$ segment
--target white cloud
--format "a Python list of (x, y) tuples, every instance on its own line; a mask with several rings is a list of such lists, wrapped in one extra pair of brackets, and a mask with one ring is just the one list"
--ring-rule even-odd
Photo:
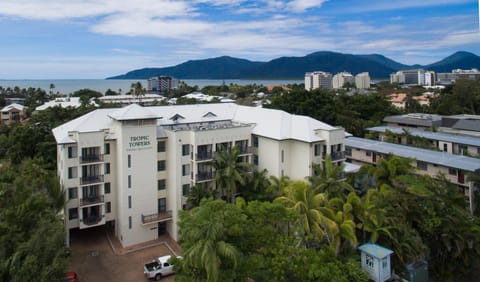
[(291, 9), (295, 12), (303, 12), (308, 9), (316, 7), (320, 7), (323, 3), (327, 1), (328, 0), (291, 0), (287, 5), (287, 9)]
[(469, 3), (473, 1), (469, 0), (411, 0), (393, 1), (377, 0), (360, 0), (346, 8), (343, 12), (354, 12), (377, 11), (396, 10), (400, 9), (415, 8), (428, 7), (449, 5)]

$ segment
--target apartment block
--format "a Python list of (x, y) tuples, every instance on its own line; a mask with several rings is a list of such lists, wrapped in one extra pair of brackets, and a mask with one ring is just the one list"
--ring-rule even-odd
[(332, 126), (308, 117), (293, 115), (278, 110), (241, 106), (232, 103), (224, 104), (205, 104), (178, 106), (144, 107), (134, 104), (121, 108), (98, 109), (53, 129), (57, 145), (58, 174), (61, 183), (66, 190), (65, 224), (67, 232), (72, 229), (84, 229), (105, 224), (111, 228), (123, 246), (129, 246), (155, 239), (167, 232), (173, 239), (178, 240), (178, 212), (186, 207), (188, 194), (191, 187), (203, 184), (214, 189), (214, 170), (210, 163), (218, 150), (228, 150), (234, 146), (239, 146), (241, 160), (251, 163), (260, 170), (267, 169), (269, 174), (279, 177), (288, 176), (293, 179), (302, 179), (313, 174), (312, 163), (321, 164), (327, 155), (331, 156), (334, 162), (341, 163), (345, 160), (344, 129)]
[(172, 90), (178, 88), (178, 80), (172, 77), (168, 76), (160, 76), (158, 77), (153, 77), (148, 79), (147, 84), (147, 92), (153, 94), (163, 94), (167, 93)]
[(333, 81), (332, 76), (330, 73), (321, 71), (315, 71), (313, 72), (307, 72), (305, 75), (305, 88), (308, 92), (309, 91), (316, 89), (322, 89), (331, 90), (333, 87)]
[(397, 72), (390, 75), (390, 82), (393, 83), (405, 84), (416, 85), (425, 85), (425, 80), (426, 74), (425, 70), (421, 69), (414, 69), (412, 70), (401, 70)]
[(333, 89), (338, 89), (343, 88), (346, 83), (353, 85), (355, 84), (355, 78), (351, 73), (347, 72), (341, 72), (336, 74), (335, 74), (332, 79), (332, 83)]
[(22, 122), (25, 119), (27, 107), (23, 106), (24, 105), (16, 104), (12, 104), (8, 105), (1, 109), (1, 117), (0, 124), (7, 125), (9, 125)]
[(433, 176), (444, 175), (451, 183), (456, 184), (468, 199), (471, 211), (475, 210), (474, 201), (474, 191), (478, 191), (479, 187), (475, 187), (473, 182), (468, 182), (465, 175), (470, 172), (480, 169), (480, 159), (456, 155), (445, 152), (441, 152), (418, 148), (402, 145), (354, 137), (345, 138), (346, 154), (348, 161), (357, 164), (370, 164), (374, 165), (382, 158), (384, 158), (391, 154), (402, 157), (410, 158), (414, 158), (413, 166), (417, 167), (416, 173)]
[(357, 89), (369, 89), (370, 87), (371, 82), (370, 77), (368, 72), (364, 72), (357, 74), (355, 77), (355, 85)]

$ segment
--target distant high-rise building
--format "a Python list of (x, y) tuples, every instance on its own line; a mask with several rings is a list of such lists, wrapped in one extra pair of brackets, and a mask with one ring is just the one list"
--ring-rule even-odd
[(418, 85), (425, 85), (425, 70), (421, 69), (414, 69), (412, 70), (402, 70), (397, 72), (390, 75), (390, 82), (393, 83), (405, 84)]
[(332, 79), (333, 90), (334, 89), (338, 89), (343, 88), (346, 83), (352, 84), (352, 86), (355, 82), (355, 79), (353, 75), (351, 73), (347, 72), (341, 72), (336, 74), (335, 74)]
[(424, 85), (429, 86), (433, 86), (435, 83), (435, 72), (433, 71), (427, 71), (426, 70), (425, 75)]
[(163, 94), (167, 93), (172, 90), (178, 88), (178, 80), (172, 77), (168, 76), (160, 76), (158, 77), (153, 77), (148, 79), (147, 91), (150, 93), (155, 94)]
[(321, 71), (314, 71), (316, 72), (306, 73), (305, 76), (305, 89), (309, 91), (312, 90), (320, 88), (321, 89), (325, 89), (330, 90), (333, 88), (332, 81), (332, 76), (330, 73)]
[(370, 82), (371, 84), (369, 73), (367, 72), (363, 72), (358, 74), (355, 76), (355, 85), (357, 89), (369, 89), (370, 87)]
[(474, 68), (475, 69), (468, 70), (456, 69), (449, 73), (438, 73), (437, 78), (437, 82), (441, 84), (449, 84), (457, 80), (458, 79), (470, 79), (474, 80), (480, 78), (480, 72), (479, 70)]

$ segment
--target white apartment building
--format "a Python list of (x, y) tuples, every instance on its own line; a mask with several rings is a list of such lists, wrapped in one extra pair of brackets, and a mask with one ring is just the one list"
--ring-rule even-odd
[(153, 77), (148, 79), (147, 84), (147, 90), (149, 93), (158, 94), (164, 94), (174, 89), (178, 88), (178, 80), (172, 77), (168, 76), (160, 76), (158, 77)]
[(425, 70), (421, 69), (414, 69), (412, 70), (402, 70), (397, 72), (390, 75), (390, 82), (393, 83), (405, 84), (418, 85), (425, 85)]
[(370, 77), (368, 72), (364, 72), (357, 74), (355, 77), (355, 85), (357, 89), (369, 89), (370, 87), (371, 82)]
[(308, 92), (309, 91), (316, 89), (324, 89), (331, 90), (333, 87), (332, 79), (332, 75), (330, 73), (321, 71), (316, 71), (314, 72), (307, 72), (305, 75), (305, 88)]
[(84, 229), (105, 224), (114, 229), (117, 237), (123, 246), (129, 246), (158, 238), (160, 234), (168, 233), (173, 239), (178, 240), (178, 212), (185, 207), (190, 187), (203, 183), (213, 186), (214, 171), (209, 162), (213, 160), (216, 151), (239, 145), (242, 160), (250, 162), (260, 170), (267, 169), (270, 174), (278, 177), (287, 176), (293, 179), (304, 179), (312, 174), (312, 163), (321, 164), (326, 155), (331, 155), (333, 161), (340, 163), (344, 161), (344, 129), (332, 126), (308, 117), (294, 115), (278, 110), (241, 106), (232, 103), (224, 104), (205, 104), (178, 106), (142, 107), (136, 104), (121, 108), (98, 109), (53, 129), (57, 144), (58, 173), (61, 184), (66, 190), (65, 224), (69, 243), (69, 229)]
[(342, 72), (335, 74), (332, 79), (333, 90), (334, 89), (339, 89), (344, 87), (345, 83), (349, 83), (353, 85), (355, 82), (355, 78), (351, 73), (347, 72)]

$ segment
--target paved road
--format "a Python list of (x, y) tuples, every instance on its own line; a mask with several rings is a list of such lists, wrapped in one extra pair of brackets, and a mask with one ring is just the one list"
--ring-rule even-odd
[[(143, 275), (143, 265), (156, 257), (171, 254), (169, 250), (165, 245), (161, 245), (133, 252), (123, 255), (115, 255), (109, 245), (104, 232), (103, 228), (95, 228), (88, 230), (83, 230), (71, 236), (71, 250), (72, 250), (70, 270), (77, 272), (80, 281), (85, 282), (110, 282), (134, 282), (139, 281), (143, 282), (148, 280)], [(174, 281), (174, 276), (163, 278), (162, 281)]]

